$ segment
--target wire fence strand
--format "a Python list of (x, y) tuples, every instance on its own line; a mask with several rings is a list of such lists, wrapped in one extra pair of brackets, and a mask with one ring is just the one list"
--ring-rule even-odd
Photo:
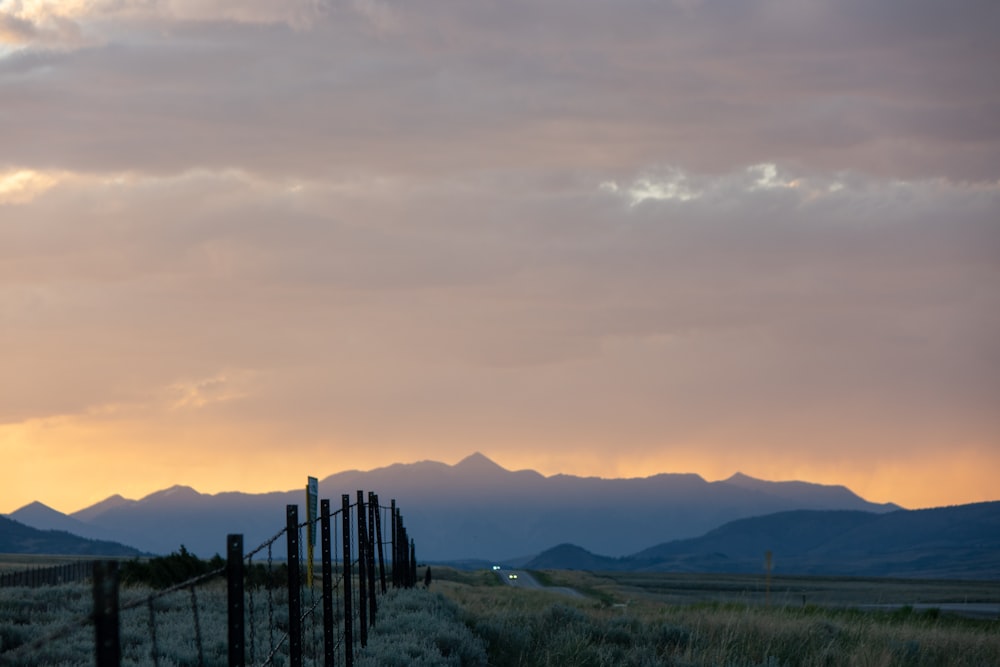
[[(368, 494), (369, 509), (360, 512), (365, 505), (357, 502), (345, 504), (334, 512), (327, 507), (325, 516), (310, 517), (297, 524), (300, 567), (312, 569), (313, 563), (302, 563), (302, 530), (307, 529), (315, 536), (321, 521), (328, 521), (322, 578), (330, 577), (329, 587), (324, 580), (323, 593), (318, 596), (314, 579), (300, 577), (300, 591), (307, 588), (308, 608), (300, 612), (299, 631), (308, 636), (306, 662), (311, 665), (327, 664), (329, 650), (358, 652), (357, 630), (352, 639), (347, 627), (348, 620), (359, 630), (366, 611), (360, 608), (366, 593), (373, 610), (367, 624), (374, 624), (376, 598), (385, 593), (384, 575), (375, 575), (387, 563), (394, 571), (393, 582), (395, 586), (398, 549), (395, 518), (388, 514), (392, 509), (379, 503), (377, 494)], [(278, 567), (288, 565), (275, 557), (275, 545), (290, 531), (287, 525), (241, 557), (242, 583), (240, 589), (245, 612), (244, 638), (248, 638), (246, 665), (269, 665), (286, 662), (290, 646), (287, 616), (277, 613), (284, 600), (279, 598)], [(146, 636), (143, 662), (158, 667), (167, 656), (159, 627), (164, 618), (157, 608), (158, 601), (186, 591), (191, 632), (198, 666), (206, 665), (206, 629), (201, 611), (208, 602), (197, 591), (217, 579), (230, 576), (226, 565), (133, 599), (119, 602), (115, 614), (119, 614), (144, 607)], [(92, 613), (78, 617), (29, 642), (0, 650), (0, 666), (41, 664), (24, 659), (86, 627), (95, 627), (96, 610)], [(266, 653), (260, 662), (262, 631), (267, 637)], [(346, 586), (350, 589), (350, 614), (345, 613)], [(388, 559), (381, 552), (388, 546)]]

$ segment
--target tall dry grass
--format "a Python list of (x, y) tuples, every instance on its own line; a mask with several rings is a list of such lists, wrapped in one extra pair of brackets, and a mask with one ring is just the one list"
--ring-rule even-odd
[(485, 641), (490, 664), (530, 667), (564, 665), (620, 666), (671, 665), (690, 667), (827, 667), (845, 665), (868, 667), (1000, 667), (1000, 625), (996, 621), (961, 619), (931, 612), (914, 612), (910, 607), (894, 612), (868, 612), (811, 606), (767, 607), (758, 604), (713, 602), (675, 605), (647, 599), (633, 599), (625, 608), (608, 605), (609, 599), (626, 601), (609, 581), (590, 575), (580, 574), (557, 581), (562, 586), (573, 580), (594, 595), (580, 600), (552, 593), (447, 581), (441, 582), (435, 587), (460, 607), (470, 628)]

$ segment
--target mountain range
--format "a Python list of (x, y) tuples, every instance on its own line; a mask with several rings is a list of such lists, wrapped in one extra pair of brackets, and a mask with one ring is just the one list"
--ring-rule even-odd
[(798, 510), (732, 521), (697, 538), (669, 541), (622, 558), (603, 557), (571, 544), (560, 545), (516, 564), (530, 569), (575, 569), (595, 571), (640, 571), (758, 573), (764, 570), (765, 552), (772, 552), (774, 571), (784, 574), (990, 579), (1000, 579), (1000, 501), (939, 508), (878, 513), (860, 511)]
[[(725, 480), (710, 482), (695, 474), (659, 474), (644, 478), (611, 479), (565, 475), (544, 476), (532, 470), (506, 470), (478, 452), (453, 465), (430, 461), (393, 465), (368, 471), (344, 471), (319, 480), (320, 498), (331, 498), (334, 509), (339, 507), (342, 492), (354, 498), (358, 489), (377, 491), (384, 506), (396, 498), (410, 533), (417, 541), (420, 559), (433, 561), (504, 560), (542, 552), (559, 543), (573, 543), (588, 551), (618, 557), (637, 553), (652, 544), (698, 537), (730, 521), (793, 510), (851, 510), (877, 514), (899, 510), (898, 505), (870, 503), (844, 487), (798, 482), (770, 482), (737, 474)], [(190, 552), (206, 557), (223, 552), (227, 533), (242, 533), (249, 549), (274, 535), (285, 523), (285, 504), (304, 504), (304, 489), (255, 494), (235, 492), (203, 494), (184, 486), (175, 486), (134, 501), (117, 495), (67, 516), (36, 501), (10, 514), (10, 518), (35, 528), (67, 531), (91, 539), (110, 540), (133, 546), (144, 552), (163, 554), (175, 551), (183, 544)], [(282, 553), (280, 544), (275, 544), (275, 555)]]

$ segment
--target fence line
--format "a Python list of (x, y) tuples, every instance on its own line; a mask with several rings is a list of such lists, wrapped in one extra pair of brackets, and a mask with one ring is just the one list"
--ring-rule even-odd
[[(166, 596), (186, 592), (190, 602), (189, 618), (199, 666), (205, 664), (205, 642), (197, 590), (222, 576), (226, 581), (226, 630), (219, 634), (225, 637), (229, 667), (272, 665), (280, 655), (280, 662), (291, 667), (353, 665), (357, 651), (366, 645), (368, 629), (376, 623), (379, 597), (387, 592), (386, 572), (389, 568), (393, 589), (416, 585), (415, 548), (408, 536), (395, 500), (387, 507), (380, 505), (377, 493), (358, 491), (355, 503), (347, 493), (342, 495), (340, 508), (332, 512), (329, 499), (321, 499), (319, 516), (300, 522), (297, 505), (286, 505), (286, 526), (246, 554), (241, 533), (226, 536), (226, 566), (124, 604), (119, 599), (120, 580), (117, 560), (89, 563), (95, 600), (92, 613), (36, 640), (0, 653), (0, 664), (31, 664), (31, 653), (88, 625), (93, 625), (96, 667), (121, 667), (121, 613), (143, 607), (146, 612), (150, 650), (143, 663), (158, 666), (161, 659), (156, 605)], [(321, 536), (320, 592), (314, 582), (302, 581), (303, 528)], [(273, 546), (284, 537), (287, 550), (284, 563), (274, 563)], [(389, 536), (382, 537), (382, 513), (391, 512)], [(336, 516), (340, 515), (340, 530), (335, 530)]]
[(72, 562), (42, 567), (31, 567), (20, 571), (0, 573), (0, 587), (27, 587), (31, 588), (83, 581), (92, 578), (95, 560), (80, 560)]

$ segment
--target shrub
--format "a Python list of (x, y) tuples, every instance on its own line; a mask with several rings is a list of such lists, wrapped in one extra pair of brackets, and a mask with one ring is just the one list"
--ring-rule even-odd
[(389, 667), (428, 666), (478, 667), (487, 665), (484, 644), (460, 620), (457, 606), (439, 594), (417, 589), (394, 591), (384, 597), (378, 613), (378, 621), (370, 633), (367, 647), (361, 651), (356, 662), (359, 667)]
[(500, 665), (539, 666), (574, 665), (583, 667), (624, 666), (640, 667), (669, 664), (670, 655), (690, 643), (690, 632), (685, 628), (658, 621), (648, 621), (630, 616), (609, 616), (599, 613), (590, 613), (567, 604), (556, 603), (539, 610), (519, 610), (504, 609), (491, 613), (480, 613), (473, 622), (473, 628), (486, 643), (490, 664)]
[(183, 544), (178, 551), (164, 557), (157, 557), (142, 561), (136, 559), (123, 563), (120, 570), (122, 585), (147, 585), (155, 589), (163, 589), (224, 567), (226, 562), (218, 555), (207, 561), (201, 559), (187, 551)]

